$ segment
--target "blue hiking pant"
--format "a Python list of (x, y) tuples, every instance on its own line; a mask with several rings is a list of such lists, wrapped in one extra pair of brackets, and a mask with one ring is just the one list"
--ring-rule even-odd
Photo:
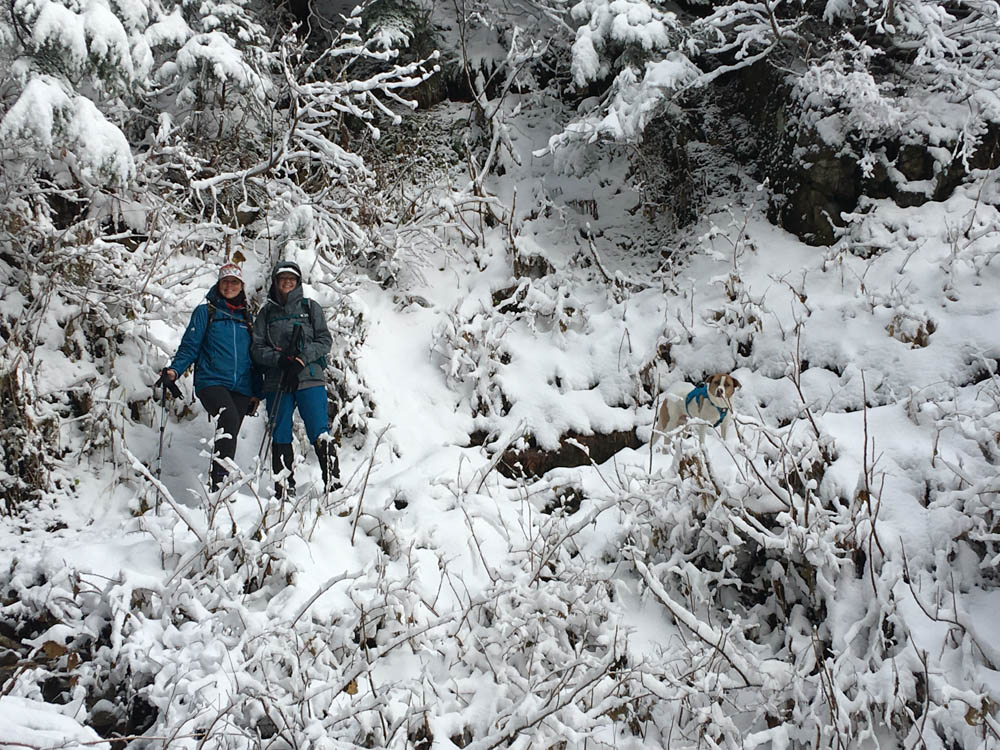
[(293, 409), (297, 407), (306, 429), (310, 444), (314, 443), (319, 436), (329, 431), (329, 422), (327, 406), (326, 386), (314, 386), (290, 392), (280, 393), (271, 392), (265, 394), (267, 412), (269, 420), (274, 413), (275, 405), (279, 399), (278, 412), (273, 421), (272, 439), (275, 444), (286, 444), (292, 442), (292, 421)]

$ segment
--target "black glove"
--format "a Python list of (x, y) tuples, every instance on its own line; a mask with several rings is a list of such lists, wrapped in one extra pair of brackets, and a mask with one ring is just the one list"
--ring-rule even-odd
[(153, 385), (154, 391), (158, 387), (164, 388), (164, 396), (169, 395), (176, 398), (184, 398), (174, 379), (168, 375), (169, 368), (164, 368), (160, 371), (160, 375)]
[(299, 374), (305, 366), (296, 358), (288, 355), (284, 355), (279, 365), (282, 372), (280, 387), (284, 392), (292, 392), (298, 389), (298, 382)]
[(292, 375), (297, 379), (298, 375), (305, 366), (297, 357), (286, 354), (282, 356), (280, 367), (284, 373)]

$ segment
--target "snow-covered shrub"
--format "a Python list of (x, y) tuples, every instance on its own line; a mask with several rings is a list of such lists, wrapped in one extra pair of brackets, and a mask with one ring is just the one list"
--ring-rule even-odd
[(569, 279), (557, 273), (538, 279), (522, 278), (516, 286), (499, 290), (493, 294), (494, 308), (481, 310), (466, 318), (459, 303), (436, 331), (432, 347), (440, 361), (448, 382), (466, 391), (474, 414), (481, 416), (501, 416), (508, 413), (511, 405), (504, 391), (503, 378), (504, 367), (518, 354), (506, 337), (511, 328), (560, 340), (568, 330), (584, 330), (587, 320), (584, 305), (574, 294)]
[(138, 612), (149, 604), (151, 591), (135, 588), (124, 580), (107, 580), (68, 568), (42, 569), (30, 564), (18, 564), (0, 576), (0, 588), (4, 605), (0, 611), (11, 638), (6, 644), (20, 644), (27, 649), (18, 653), (22, 661), (19, 672), (5, 687), (6, 694), (45, 700), (70, 711), (72, 716), (90, 724), (87, 713), (101, 709), (98, 704), (111, 700), (113, 717), (103, 729), (124, 733), (128, 731), (143, 732), (150, 726), (154, 713), (140, 695), (141, 688), (153, 681), (149, 664), (130, 664), (121, 655), (122, 645), (131, 633), (132, 607)]
[(48, 487), (48, 472), (51, 452), (57, 450), (58, 416), (44, 417), (22, 383), (23, 373), (16, 368), (0, 373), (0, 392), (6, 407), (0, 417), (0, 470), (0, 486), (4, 499), (3, 511), (11, 516), (31, 500), (38, 501), (44, 488)]
[[(229, 483), (208, 505), (205, 524), (144, 473), (159, 495), (159, 509), (133, 521), (134, 531), (147, 531), (159, 545), (164, 559), (175, 565), (174, 576), (145, 588), (136, 587), (125, 572), (117, 579), (95, 578), (67, 567), (59, 570), (23, 564), (3, 573), (2, 616), (18, 640), (66, 656), (61, 663), (65, 674), (45, 665), (21, 671), (6, 689), (19, 696), (38, 697), (38, 685), (49, 684), (46, 700), (59, 704), (76, 704), (90, 709), (104, 697), (122, 709), (111, 731), (140, 733), (155, 727), (174, 733), (182, 744), (199, 735), (204, 740), (228, 736), (250, 748), (261, 735), (273, 737), (282, 711), (288, 708), (286, 679), (293, 681), (305, 659), (294, 645), (301, 613), (287, 612), (273, 643), (279, 649), (259, 647), (262, 639), (271, 637), (258, 609), (288, 587), (296, 571), (283, 550), (289, 537), (308, 533), (315, 509), (308, 503), (286, 508), (277, 500), (261, 502), (259, 515), (248, 525), (237, 524), (226, 496), (238, 487)], [(295, 732), (303, 727), (292, 720)]]
[(365, 197), (358, 221), (369, 234), (369, 242), (360, 248), (359, 261), (382, 286), (406, 285), (414, 279), (421, 280), (426, 265), (441, 252), (458, 255), (468, 247), (475, 254), (484, 243), (484, 235), (508, 210), (496, 197), (469, 185), (467, 150), (468, 117), (462, 106), (443, 104), (429, 111), (416, 113), (377, 139), (366, 138), (358, 143), (358, 151), (370, 166), (373, 174), (373, 186)]
[(694, 220), (705, 197), (705, 187), (698, 159), (698, 149), (693, 137), (690, 121), (682, 108), (672, 104), (663, 104), (658, 110), (642, 133), (641, 141), (632, 156), (633, 170), (631, 178), (642, 199), (642, 212), (645, 217), (651, 220), (663, 212), (671, 219), (670, 225), (682, 226)]
[(482, 221), (491, 226), (507, 219), (493, 208), (494, 199), (487, 184), (492, 174), (502, 175), (521, 164), (520, 151), (512, 144), (516, 136), (510, 129), (509, 119), (520, 111), (523, 104), (520, 97), (534, 98), (546, 88), (563, 63), (558, 54), (569, 31), (564, 19), (567, 0), (532, 0), (514, 3), (472, 0), (458, 4), (432, 4), (442, 26), (456, 28), (459, 38), (443, 50), (447, 61), (445, 72), (450, 87), (472, 103), (471, 124), (462, 134), (461, 152), (468, 170), (469, 192), (484, 200)]
[[(698, 71), (685, 56), (679, 53), (671, 53), (663, 60), (656, 63), (647, 63), (645, 70), (637, 71), (629, 66), (616, 76), (603, 106), (583, 122), (568, 129), (567, 135), (594, 140), (599, 137), (634, 143), (641, 135), (646, 126), (660, 110), (667, 93), (678, 90), (694, 81)], [(562, 144), (557, 140), (552, 145), (557, 147)]]
[(522, 321), (535, 333), (551, 333), (557, 336), (571, 330), (584, 330), (587, 320), (584, 303), (572, 292), (573, 283), (566, 275), (555, 273), (537, 279), (523, 278), (513, 287), (499, 291), (493, 294), (494, 308), (500, 313), (513, 315), (514, 319)]
[[(979, 184), (961, 185), (947, 201), (917, 209), (898, 208), (889, 201), (867, 201), (817, 268), (794, 260), (778, 275), (758, 260), (771, 256), (763, 243), (733, 259), (734, 240), (759, 234), (741, 222), (713, 241), (690, 263), (713, 269), (701, 278), (714, 282), (709, 309), (729, 309), (716, 328), (709, 315), (676, 316), (696, 342), (673, 337), (670, 355), (686, 372), (704, 368), (711, 346), (701, 335), (707, 326), (736, 339), (746, 323), (732, 299), (754, 299), (757, 328), (736, 410), (735, 439), (704, 449), (678, 440), (669, 473), (650, 476), (630, 504), (641, 520), (622, 524), (646, 568), (635, 566), (648, 588), (648, 601), (659, 601), (693, 637), (681, 641), (686, 651), (716, 652), (722, 672), (700, 682), (691, 709), (701, 722), (688, 724), (683, 735), (692, 745), (706, 733), (716, 743), (746, 746), (859, 746), (867, 743), (981, 746), (996, 742), (995, 699), (985, 677), (995, 656), (975, 613), (996, 587), (996, 494), (989, 481), (997, 462), (996, 369), (993, 326), (965, 322), (994, 310), (982, 287), (997, 274), (990, 261), (997, 210), (981, 197), (995, 194), (991, 176), (978, 174)], [(703, 700), (705, 687), (727, 680), (732, 710), (716, 715)], [(951, 326), (945, 310), (963, 309), (961, 325)], [(676, 674), (699, 674), (686, 657)], [(654, 718), (660, 723), (677, 719), (662, 709)], [(831, 309), (830, 293), (845, 297)], [(941, 658), (957, 671), (935, 667)]]
[(432, 36), (431, 15), (432, 7), (427, 7), (417, 0), (372, 0), (365, 5), (363, 16), (366, 36), (371, 38), (386, 49), (406, 49), (414, 46), (417, 39)]
[(375, 174), (376, 184), (384, 201), (398, 201), (404, 205), (397, 210), (414, 209), (414, 197), (406, 188), (418, 181), (425, 185), (439, 185), (447, 182), (449, 177), (455, 178), (464, 171), (464, 157), (462, 137), (468, 126), (467, 115), (459, 108), (446, 103), (432, 110), (415, 112), (397, 127), (382, 133), (379, 139), (367, 141), (362, 146), (364, 156)]
[(891, 337), (915, 347), (926, 347), (929, 341), (929, 337), (935, 332), (936, 328), (934, 321), (925, 314), (918, 314), (904, 310), (895, 312), (886, 329)]
[(335, 342), (328, 359), (327, 373), (331, 375), (331, 382), (336, 395), (337, 410), (331, 421), (341, 435), (364, 434), (368, 433), (368, 418), (373, 410), (373, 396), (359, 370), (358, 363), (366, 339), (366, 323), (360, 308), (350, 295), (344, 294), (339, 297), (339, 304), (327, 309), (327, 324)]
[(459, 39), (443, 39), (446, 45), (454, 45), (449, 52), (456, 58), (446, 75), (455, 80), (454, 85), (476, 99), (477, 114), (488, 120), (490, 107), (497, 113), (506, 93), (513, 91), (523, 94), (531, 94), (544, 88), (554, 76), (561, 78), (566, 75), (566, 60), (562, 54), (571, 40), (573, 31), (567, 20), (567, 10), (572, 4), (571, 0), (531, 0), (516, 3), (485, 0), (469, 0), (453, 7), (437, 5), (438, 23), (458, 25)]
[(752, 353), (754, 337), (763, 331), (763, 320), (766, 312), (763, 298), (754, 298), (742, 277), (740, 267), (745, 255), (756, 253), (756, 249), (746, 233), (746, 223), (753, 209), (747, 206), (741, 218), (728, 206), (727, 211), (730, 217), (729, 226), (724, 228), (714, 225), (702, 241), (723, 237), (731, 254), (731, 267), (726, 275), (715, 280), (716, 284), (722, 287), (725, 297), (720, 308), (706, 311), (708, 324), (722, 333), (731, 346), (734, 361), (746, 361)]
[[(254, 748), (269, 740), (297, 745), (309, 741), (401, 748), (437, 738), (465, 745), (474, 740), (494, 744), (528, 734), (553, 743), (572, 734), (635, 732), (651, 701), (627, 652), (625, 635), (604, 632), (614, 590), (580, 553), (578, 536), (615, 505), (611, 501), (587, 509), (582, 518), (546, 515), (541, 525), (514, 526), (505, 532), (477, 512), (466, 516), (471, 537), (506, 547), (512, 563), (473, 584), (451, 566), (456, 562), (416, 540), (406, 551), (377, 537), (392, 532), (392, 520), (377, 510), (362, 514), (358, 542), (376, 565), (335, 572), (303, 601), (287, 583), (298, 575), (283, 551), (298, 533), (309, 535), (311, 509), (263, 505), (257, 523), (236, 524), (222, 498), (206, 527), (164, 493), (160, 512), (132, 522), (153, 534), (176, 573), (142, 588), (124, 575), (114, 580), (23, 563), (0, 575), (4, 616), (18, 640), (43, 646), (62, 660), (23, 671), (9, 689), (13, 695), (39, 698), (38, 683), (48, 680), (51, 698), (89, 724), (102, 697), (119, 706), (123, 715), (111, 730), (171, 736), (178, 747)], [(464, 488), (453, 486), (458, 502), (474, 508)], [(488, 689), (492, 708), (484, 712), (481, 692)], [(421, 669), (399, 673), (403, 663), (421, 664)]]
[[(61, 231), (62, 242), (52, 240), (57, 228), (41, 218), (32, 226), (22, 226), (16, 235), (10, 235), (0, 266), (0, 275), (6, 282), (6, 292), (0, 300), (0, 326), (4, 344), (0, 354), (0, 372), (12, 409), (3, 417), (7, 428), (0, 440), (5, 459), (8, 509), (29, 495), (39, 497), (45, 492), (72, 492), (71, 486), (54, 487), (48, 473), (63, 457), (71, 464), (99, 450), (112, 459), (124, 420), (136, 419), (145, 394), (136, 386), (136, 371), (147, 366), (147, 351), (135, 342), (142, 333), (142, 308), (135, 294), (136, 258), (120, 245), (94, 239), (95, 221), (79, 222), (72, 231)], [(22, 202), (0, 207), (0, 222), (17, 226)]]
[[(795, 427), (744, 435), (734, 461), (739, 479), (733, 482), (728, 470), (693, 452), (690, 442), (681, 443), (680, 471), (674, 476), (650, 477), (645, 487), (634, 482), (627, 497), (620, 531), (626, 556), (631, 559), (645, 601), (661, 605), (672, 617), (684, 649), (670, 649), (676, 662), (643, 666), (643, 685), (657, 684), (656, 695), (677, 697), (676, 709), (667, 701), (651, 707), (648, 720), (655, 727), (673, 726), (692, 747), (698, 740), (755, 747), (772, 743), (826, 747), (852, 746), (878, 734), (888, 722), (896, 736), (918, 738), (936, 730), (934, 720), (948, 712), (949, 698), (920, 655), (918, 638), (892, 604), (900, 595), (900, 571), (873, 527), (880, 503), (878, 474), (863, 476), (854, 496), (830, 474), (838, 458), (827, 437)], [(966, 726), (965, 741), (974, 743), (979, 727)], [(715, 701), (725, 701), (731, 709), (720, 713), (712, 709)], [(979, 695), (967, 698), (979, 710)]]
[(451, 311), (435, 333), (432, 346), (440, 361), (448, 383), (466, 390), (474, 415), (505, 415), (509, 409), (509, 403), (503, 392), (500, 374), (504, 366), (510, 362), (511, 353), (504, 338), (513, 321), (505, 316), (482, 310), (467, 319), (460, 313), (460, 305)]
[[(499, 223), (510, 224), (512, 209), (490, 192), (489, 179), (518, 164), (519, 157), (506, 122), (522, 105), (508, 101), (512, 93), (529, 96), (541, 89), (552, 74), (547, 56), (555, 39), (566, 33), (563, 0), (539, 0), (513, 5), (474, 1), (458, 5), (390, 0), (368, 4), (361, 17), (383, 41), (391, 39), (420, 48), (426, 46), (430, 34), (442, 47), (441, 71), (427, 83), (471, 99), (473, 110), (447, 103), (383, 138), (378, 131), (350, 134), (372, 169), (365, 197), (358, 199), (357, 221), (368, 230), (372, 240), (358, 249), (370, 273), (384, 285), (395, 284), (411, 273), (419, 277), (421, 261), (439, 250), (458, 244), (473, 248), (485, 245), (485, 234)], [(426, 99), (425, 85), (412, 93), (416, 100)], [(395, 112), (384, 108), (378, 116), (396, 120)], [(450, 27), (459, 35), (457, 40), (440, 32)], [(414, 49), (407, 49), (403, 57), (413, 57)]]

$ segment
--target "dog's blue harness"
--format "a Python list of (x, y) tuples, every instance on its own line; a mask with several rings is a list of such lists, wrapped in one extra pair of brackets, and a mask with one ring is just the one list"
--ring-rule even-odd
[(719, 413), (719, 417), (712, 427), (718, 427), (724, 420), (728, 414), (728, 408), (722, 408), (710, 400), (706, 385), (702, 384), (691, 391), (685, 399), (685, 411), (690, 417), (689, 406), (692, 401), (696, 401), (696, 406), (700, 408), (704, 400), (709, 399), (712, 405), (716, 408)]

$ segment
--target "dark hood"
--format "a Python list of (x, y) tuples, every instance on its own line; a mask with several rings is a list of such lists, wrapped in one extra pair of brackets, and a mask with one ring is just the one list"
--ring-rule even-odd
[(298, 275), (298, 282), (294, 290), (290, 292), (286, 303), (296, 301), (302, 297), (302, 275), (301, 270), (295, 262), (291, 261), (279, 261), (274, 267), (271, 274), (271, 283), (268, 295), (269, 299), (279, 305), (282, 304), (276, 288), (276, 279), (278, 274), (284, 271), (292, 271)]

